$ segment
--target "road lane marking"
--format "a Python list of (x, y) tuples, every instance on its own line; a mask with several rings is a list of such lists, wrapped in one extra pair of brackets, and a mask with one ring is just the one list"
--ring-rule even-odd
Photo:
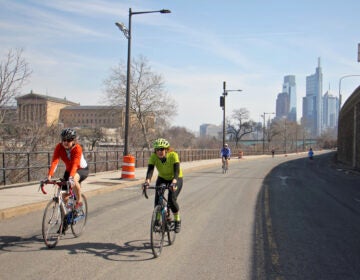
[(287, 186), (286, 179), (287, 181), (288, 176), (279, 176), (279, 177), (281, 181), (281, 185), (283, 186)]
[(279, 258), (280, 258), (279, 255), (276, 242), (274, 237), (273, 234), (272, 226), (272, 222), (270, 214), (269, 188), (266, 184), (265, 187), (265, 193), (264, 200), (265, 212), (265, 216), (267, 231), (267, 236), (270, 249), (271, 260), (274, 271), (278, 274), (275, 279), (279, 280), (283, 280), (284, 279), (282, 275), (280, 275), (281, 273)]

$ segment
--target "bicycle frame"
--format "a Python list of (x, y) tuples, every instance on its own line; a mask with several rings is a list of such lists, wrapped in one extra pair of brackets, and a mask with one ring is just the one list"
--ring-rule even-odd
[(168, 187), (166, 184), (161, 184), (159, 187), (155, 187), (155, 189), (158, 195), (158, 205), (162, 206), (163, 209), (161, 210), (167, 210), (168, 208), (168, 202), (164, 195), (165, 194), (165, 190), (169, 188)]
[(228, 169), (229, 163), (229, 158), (222, 157), (222, 167), (223, 173), (226, 173)]
[[(46, 184), (53, 184), (55, 188), (54, 189), (54, 194), (52, 200), (59, 204), (64, 215), (66, 214), (66, 210), (65, 203), (63, 198), (63, 194), (67, 194), (72, 197), (72, 189), (69, 183), (66, 181), (62, 179), (57, 179), (59, 180), (55, 180), (47, 181), (49, 180), (42, 181), (41, 180), (39, 189), (40, 188), (43, 194), (47, 194), (45, 187)], [(64, 187), (66, 187), (66, 190), (63, 190)]]
[[(170, 184), (167, 184), (169, 185), (163, 183), (161, 185), (153, 187), (149, 187), (149, 189), (155, 189), (155, 193), (156, 191), (158, 196), (158, 201), (157, 205), (161, 206), (162, 214), (167, 216), (170, 212), (169, 204), (167, 199), (165, 197), (165, 191), (168, 190), (169, 190)], [(148, 199), (148, 194), (147, 196), (146, 190), (144, 190), (144, 194), (147, 199)]]

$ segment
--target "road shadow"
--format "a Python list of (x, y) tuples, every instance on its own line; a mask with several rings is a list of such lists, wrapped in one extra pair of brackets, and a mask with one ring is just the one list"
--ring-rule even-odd
[[(47, 248), (43, 241), (42, 235), (35, 235), (30, 237), (10, 236), (0, 236), (0, 251), (17, 253), (20, 252), (30, 252), (42, 250), (61, 251), (67, 251), (70, 255), (84, 254), (88, 254), (93, 256), (102, 258), (106, 260), (126, 262), (143, 261), (154, 259), (149, 240), (137, 240), (129, 241), (121, 245), (114, 243), (90, 242), (84, 242), (76, 243), (76, 241), (72, 244), (63, 245), (60, 240), (56, 247), (51, 249)], [(73, 237), (65, 237), (62, 239), (72, 239), (77, 240)], [(165, 241), (164, 247), (169, 246)]]
[(84, 242), (68, 245), (64, 245), (60, 244), (52, 250), (63, 251), (68, 251), (69, 254), (75, 255), (82, 254), (86, 254), (101, 258), (106, 260), (126, 262), (143, 261), (149, 260), (154, 258), (151, 249), (150, 244), (148, 240), (132, 240), (134, 241), (129, 241), (121, 245), (113, 243), (89, 242)]
[(354, 174), (350, 174), (336, 162), (335, 152), (316, 156), (312, 162), (307, 158), (297, 159), (285, 162), (273, 168), (265, 178), (257, 199), (254, 228), (252, 279), (324, 279), (328, 280), (337, 279), (359, 279), (360, 273), (360, 209), (360, 203), (354, 200), (359, 193), (360, 176)]
[(41, 235), (35, 235), (30, 237), (10, 236), (0, 236), (0, 251), (13, 252), (21, 252), (38, 251), (39, 245), (44, 244), (43, 240)]

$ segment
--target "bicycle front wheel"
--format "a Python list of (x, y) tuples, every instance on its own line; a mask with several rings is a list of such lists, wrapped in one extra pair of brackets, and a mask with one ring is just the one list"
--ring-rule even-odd
[(83, 232), (85, 228), (86, 223), (88, 214), (88, 207), (87, 200), (84, 194), (81, 194), (83, 206), (77, 210), (74, 210), (71, 222), (71, 228), (72, 232), (75, 237), (79, 237)]
[(154, 209), (152, 216), (151, 225), (151, 245), (152, 251), (155, 257), (159, 257), (161, 253), (163, 245), (165, 230), (165, 219), (163, 214), (162, 216), (162, 209), (160, 205), (157, 205)]
[(173, 215), (173, 214), (170, 210), (170, 216), (167, 222), (167, 226), (166, 228), (168, 239), (168, 244), (171, 245), (175, 242), (176, 235), (175, 230), (175, 223)]
[(62, 232), (63, 226), (62, 220), (63, 222), (64, 215), (61, 210), (59, 203), (52, 199), (47, 205), (44, 211), (42, 223), (42, 235), (45, 243), (48, 248), (54, 248), (57, 244), (60, 238)]

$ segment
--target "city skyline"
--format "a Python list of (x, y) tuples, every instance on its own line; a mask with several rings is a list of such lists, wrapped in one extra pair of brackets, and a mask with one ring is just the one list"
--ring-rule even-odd
[[(318, 64), (315, 70), (315, 73), (307, 76), (306, 79), (306, 96), (302, 97), (303, 102), (301, 119), (297, 122), (301, 124), (306, 128), (308, 134), (314, 137), (319, 136), (328, 129), (333, 130), (337, 128), (339, 111), (339, 96), (334, 96), (328, 89), (325, 93), (323, 90), (323, 74), (321, 64), (321, 58), (318, 58)], [(293, 102), (296, 97), (296, 77), (292, 75), (284, 76), (283, 91), (279, 93), (276, 102), (276, 118), (286, 118), (290, 121), (297, 121), (294, 119), (297, 109), (297, 105)]]
[[(313, 1), (305, 0), (295, 4), (279, 0), (268, 3), (257, 0), (246, 3), (230, 0), (220, 4), (216, 1), (156, 1), (152, 0), (126, 1), (105, 0), (100, 2), (96, 0), (80, 1), (61, 0), (57, 1), (23, 0), (0, 0), (2, 7), (0, 12), (1, 58), (12, 48), (24, 48), (23, 55), (34, 71), (30, 82), (24, 86), (22, 93), (36, 92), (70, 100), (85, 105), (101, 104), (104, 99), (104, 80), (109, 77), (110, 69), (127, 60), (127, 40), (113, 23), (122, 22), (127, 26), (129, 7), (134, 11), (144, 11), (166, 9), (172, 10), (170, 14), (133, 15), (132, 24), (132, 59), (142, 55), (147, 58), (153, 71), (163, 76), (166, 90), (178, 102), (178, 115), (174, 116), (171, 123), (198, 132), (202, 123), (222, 124), (222, 110), (219, 104), (223, 81), (227, 82), (227, 89), (242, 89), (242, 92), (231, 92), (227, 97), (226, 116), (230, 115), (234, 109), (247, 108), (253, 121), (260, 122), (262, 112), (274, 112), (277, 93), (282, 91), (282, 78), (287, 75), (296, 75), (297, 97), (297, 120), (301, 120), (302, 100), (306, 92), (306, 76), (313, 72), (317, 58), (321, 56), (324, 75), (323, 88), (337, 95), (340, 78), (346, 75), (360, 73), (357, 57), (358, 35), (354, 26), (359, 26), (360, 21), (356, 12), (360, 6), (359, 1), (351, 0), (329, 4), (326, 0)], [(360, 82), (360, 78), (353, 77), (342, 81), (343, 104)]]

